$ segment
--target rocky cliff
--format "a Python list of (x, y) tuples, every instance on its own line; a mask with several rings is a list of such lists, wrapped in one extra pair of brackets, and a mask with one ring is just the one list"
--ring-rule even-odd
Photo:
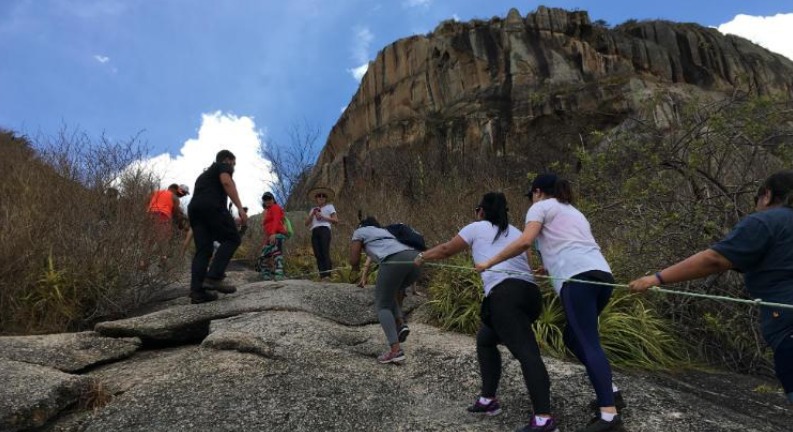
[[(504, 414), (484, 419), (470, 416), (465, 410), (480, 390), (474, 338), (441, 330), (419, 322), (420, 309), (412, 313), (411, 334), (404, 346), (408, 360), (401, 366), (377, 364), (375, 358), (386, 346), (374, 312), (372, 287), (363, 289), (347, 284), (320, 284), (307, 281), (245, 282), (257, 279), (255, 272), (229, 271), (229, 277), (241, 284), (238, 292), (211, 303), (190, 306), (186, 301), (187, 285), (180, 285), (169, 292), (175, 298), (156, 305), (144, 315), (97, 325), (95, 332), (0, 338), (0, 431), (318, 431), (510, 431), (527, 422), (531, 407), (517, 363), (504, 351), (505, 367), (499, 392)], [(621, 371), (614, 375), (629, 404), (624, 412), (626, 430), (652, 432), (782, 431), (793, 425), (793, 411), (784, 407), (784, 398), (763, 381), (745, 376), (686, 372), (673, 375)], [(591, 416), (586, 407), (593, 394), (582, 365), (545, 357), (551, 378), (554, 412), (562, 421), (562, 430), (575, 430)], [(413, 311), (425, 300), (421, 295), (408, 296), (407, 311)]]
[(541, 7), (524, 17), (515, 8), (504, 18), (466, 22), (444, 21), (430, 34), (399, 40), (381, 50), (363, 78), (360, 87), (330, 133), (313, 172), (298, 189), (292, 205), (303, 199), (303, 192), (314, 185), (327, 185), (341, 192), (340, 200), (353, 201), (361, 187), (389, 177), (378, 187), (406, 194), (415, 194), (416, 175), (405, 171), (421, 164), (447, 172), (447, 178), (461, 175), (443, 164), (461, 155), (502, 167), (499, 172), (522, 180), (527, 172), (548, 168), (555, 161), (568, 159), (571, 147), (589, 143), (589, 132), (610, 130), (637, 113), (649, 111), (658, 123), (673, 121), (674, 98), (719, 97), (739, 89), (764, 94), (793, 95), (793, 62), (739, 37), (723, 35), (713, 28), (661, 21), (630, 22), (611, 28), (592, 22), (586, 12)]

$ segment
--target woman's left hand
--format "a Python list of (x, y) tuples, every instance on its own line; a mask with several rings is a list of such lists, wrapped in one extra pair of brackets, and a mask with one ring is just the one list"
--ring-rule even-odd
[(655, 275), (650, 275), (634, 280), (629, 283), (629, 288), (631, 292), (640, 293), (645, 292), (651, 288), (651, 287), (659, 285), (659, 282)]
[(475, 265), (475, 268), (477, 272), (481, 273), (489, 269), (490, 265), (486, 262), (482, 263), (479, 263)]

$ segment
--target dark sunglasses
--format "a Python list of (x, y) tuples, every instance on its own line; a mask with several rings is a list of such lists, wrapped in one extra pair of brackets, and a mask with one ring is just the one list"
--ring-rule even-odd
[(327, 195), (323, 193), (320, 193), (315, 195), (315, 198), (327, 198)]

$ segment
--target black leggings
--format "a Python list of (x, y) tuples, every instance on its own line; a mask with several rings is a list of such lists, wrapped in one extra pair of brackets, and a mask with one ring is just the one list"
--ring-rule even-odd
[(311, 238), (313, 251), (315, 256), (320, 277), (330, 277), (330, 271), (332, 268), (332, 264), (330, 254), (331, 232), (330, 228), (324, 226), (320, 226), (313, 229)]
[(497, 345), (502, 342), (519, 362), (526, 386), (529, 392), (535, 413), (546, 414), (551, 412), (550, 401), (550, 383), (549, 376), (544, 364), (531, 326), (540, 314), (542, 307), (542, 299), (539, 289), (535, 284), (517, 279), (507, 279), (494, 287), (486, 298), (482, 305), (483, 323), (477, 335), (477, 353), (482, 381), (482, 396), (490, 398), (495, 397), (502, 370), (501, 358)]

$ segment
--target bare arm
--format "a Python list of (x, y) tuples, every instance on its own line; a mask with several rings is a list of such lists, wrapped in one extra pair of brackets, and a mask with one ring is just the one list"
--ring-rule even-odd
[(631, 290), (635, 292), (643, 292), (656, 285), (680, 282), (699, 278), (728, 270), (732, 268), (732, 263), (719, 253), (712, 249), (708, 249), (697, 253), (677, 263), (658, 272), (661, 280), (655, 275), (650, 275), (631, 281), (629, 285)]
[(511, 243), (495, 256), (483, 263), (477, 264), (476, 267), (477, 271), (481, 272), (490, 268), (495, 265), (500, 263), (508, 259), (516, 256), (529, 250), (542, 229), (542, 224), (538, 222), (529, 222), (526, 226), (520, 237)]
[(449, 241), (438, 245), (428, 250), (421, 253), (421, 257), (416, 258), (415, 263), (420, 266), (423, 261), (438, 260), (448, 258), (468, 248), (468, 245), (463, 238), (457, 235)]
[(360, 280), (358, 284), (359, 287), (365, 287), (368, 275), (368, 272), (372, 261), (371, 257), (367, 257), (363, 266), (361, 270), (361, 276)]
[(339, 222), (338, 219), (337, 215), (334, 211), (329, 217), (320, 216), (320, 220), (324, 220), (329, 222), (332, 224), (336, 224)]
[(220, 174), (220, 181), (224, 189), (224, 190), (238, 210), (242, 225), (247, 225), (247, 214), (243, 208), (238, 193), (235, 183), (232, 178), (230, 174), (224, 172)]
[(360, 267), (360, 260), (362, 249), (362, 244), (361, 240), (351, 241), (350, 248), (349, 257), (349, 261), (353, 271), (358, 271)]

